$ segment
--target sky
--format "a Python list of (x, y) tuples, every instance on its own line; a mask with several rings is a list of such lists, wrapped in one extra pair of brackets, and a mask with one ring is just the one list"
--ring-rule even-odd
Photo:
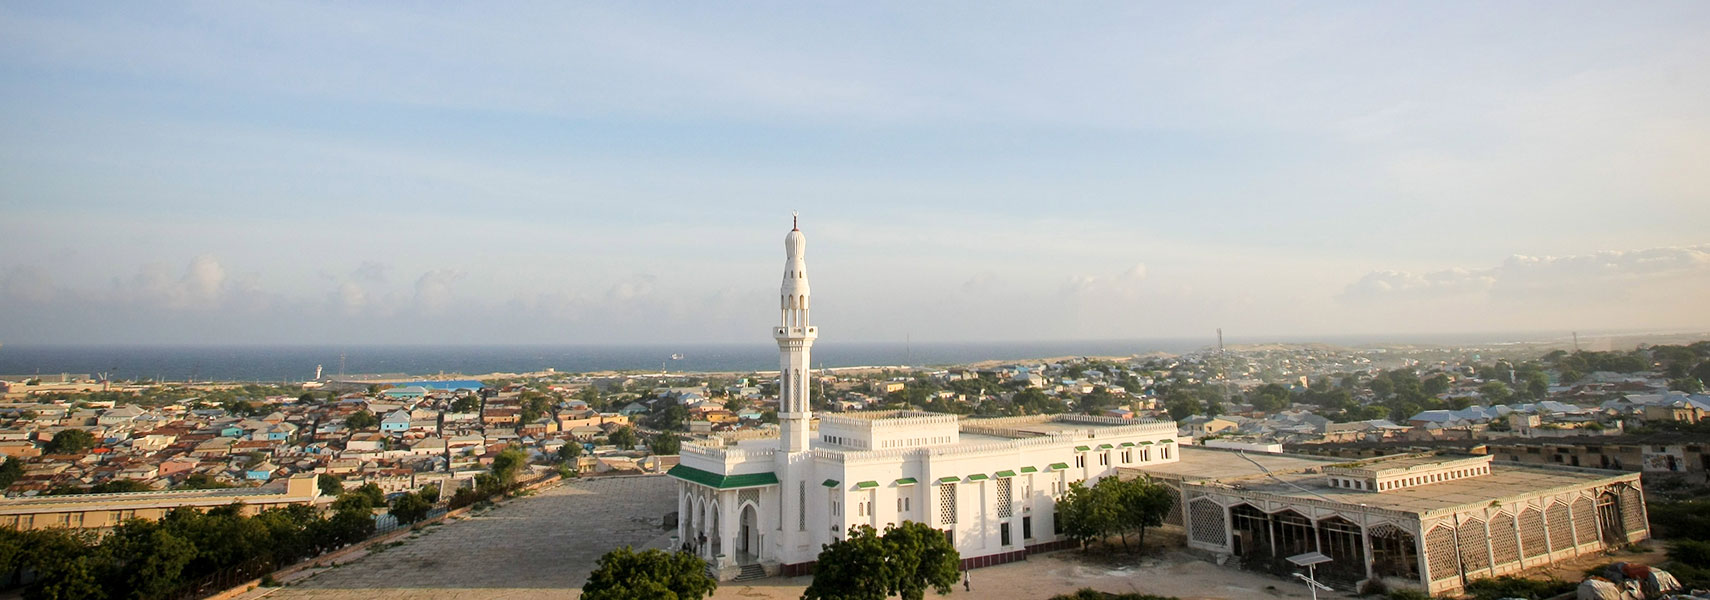
[(792, 210), (800, 213), (821, 336), (852, 341), (994, 341), (1211, 337), (1217, 327), (1246, 338), (1434, 333), (1438, 332), (1710, 331), (1710, 2), (925, 3), (208, 3), (0, 3), (0, 344), (559, 344), (767, 341)]

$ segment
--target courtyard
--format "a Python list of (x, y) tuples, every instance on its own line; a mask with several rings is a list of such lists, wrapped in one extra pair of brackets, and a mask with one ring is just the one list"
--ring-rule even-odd
[[(662, 476), (575, 480), (424, 530), (397, 543), (337, 566), (313, 569), (287, 579), (283, 588), (257, 588), (242, 598), (322, 600), (381, 600), (404, 599), (453, 600), (575, 598), (599, 556), (620, 546), (664, 548), (672, 533), (660, 527), (661, 516), (676, 509), (675, 482)], [(1299, 583), (1213, 564), (1176, 551), (1162, 550), (1144, 558), (1088, 559), (1073, 551), (1034, 556), (1025, 561), (971, 571), (972, 592), (957, 587), (949, 597), (1041, 600), (1086, 586), (1112, 592), (1140, 592), (1180, 597), (1184, 600), (1233, 600), (1253, 598), (1307, 598), (1306, 590)], [(797, 577), (722, 583), (713, 599), (798, 599), (812, 578)], [(1342, 598), (1338, 594), (1320, 594), (1320, 598)]]

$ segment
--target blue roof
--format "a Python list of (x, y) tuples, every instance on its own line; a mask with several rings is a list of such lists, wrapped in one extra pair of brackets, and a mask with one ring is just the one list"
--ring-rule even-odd
[(445, 380), (443, 381), (413, 381), (387, 382), (391, 385), (402, 387), (416, 386), (432, 390), (478, 390), (484, 388), (484, 384), (477, 380)]

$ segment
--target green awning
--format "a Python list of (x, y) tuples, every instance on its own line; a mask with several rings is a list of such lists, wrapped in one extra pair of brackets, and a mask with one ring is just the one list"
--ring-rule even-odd
[(994, 477), (1002, 478), (1007, 477), (1013, 477), (1017, 474), (1011, 470), (1001, 470), (995, 473), (994, 472)]
[(855, 484), (855, 487), (859, 489), (865, 489), (876, 488), (879, 484), (875, 481), (863, 481)]
[(1112, 449), (1114, 446), (1110, 444), (1102, 444), (1097, 447), (1100, 449)]
[(1024, 466), (1019, 470), (1023, 473), (1034, 473), (1038, 471), (1038, 469), (1034, 467), (1030, 466)]
[(1090, 451), (1092, 449), (1088, 446), (1077, 446), (1076, 449), (1077, 451), (1084, 452)]
[(1065, 470), (1069, 468), (1066, 463), (1052, 463), (1049, 467), (1056, 470)]
[(1125, 442), (1121, 444), (1121, 447), (1131, 447), (1137, 445), (1133, 442)]
[(946, 476), (939, 479), (939, 483), (953, 483), (960, 482), (962, 478), (951, 476)]
[(836, 480), (831, 479), (827, 479), (821, 484), (825, 487), (831, 488), (835, 488), (839, 486), (840, 482)]
[(1140, 444), (1138, 445), (1151, 445), (1154, 443), (1150, 441), (1143, 441), (1138, 443)]
[(899, 486), (906, 485), (913, 485), (917, 483), (916, 478), (909, 477), (897, 479), (894, 483)]
[(1166, 444), (1173, 443), (1176, 441), (1173, 439), (1165, 439), (1160, 441), (1160, 443), (1164, 443)]
[(779, 482), (775, 474), (771, 472), (731, 475), (722, 475), (682, 465), (673, 466), (667, 473), (668, 476), (705, 486), (721, 489), (730, 489), (771, 485), (777, 485)]
[(984, 480), (989, 478), (987, 475), (978, 473), (967, 476), (967, 481), (977, 481)]

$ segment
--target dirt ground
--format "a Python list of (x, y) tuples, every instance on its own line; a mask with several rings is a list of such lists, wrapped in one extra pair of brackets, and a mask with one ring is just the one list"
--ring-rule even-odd
[[(576, 599), (596, 559), (607, 550), (624, 545), (661, 548), (669, 545), (670, 533), (659, 526), (659, 516), (675, 508), (674, 485), (663, 477), (577, 480), (420, 532), (375, 553), (286, 578), (284, 587), (257, 589), (241, 596), (246, 599), (361, 600)], [(1036, 555), (1025, 561), (970, 571), (972, 591), (957, 587), (945, 597), (1038, 600), (1088, 587), (1109, 592), (1134, 592), (1178, 597), (1184, 600), (1244, 600), (1258, 598), (1310, 598), (1305, 586), (1297, 581), (1217, 565), (1167, 547), (1178, 541), (1160, 531), (1149, 536), (1147, 546), (1158, 550), (1147, 556), (1117, 554), (1086, 556), (1075, 550)], [(811, 577), (767, 579), (721, 585), (712, 598), (724, 600), (745, 599), (796, 600), (811, 581)], [(1332, 599), (1352, 596), (1321, 592), (1319, 598)]]
[[(1094, 559), (1085, 559), (1075, 550), (1030, 557), (1025, 561), (970, 571), (972, 590), (967, 592), (959, 585), (947, 596), (928, 594), (927, 598), (961, 598), (1009, 600), (1045, 600), (1055, 595), (1069, 593), (1084, 587), (1115, 593), (1142, 593), (1178, 597), (1184, 600), (1245, 600), (1271, 598), (1311, 598), (1302, 583), (1217, 565), (1180, 552), (1164, 552), (1161, 556), (1141, 558), (1127, 566), (1105, 565)], [(716, 600), (796, 600), (811, 581), (810, 576), (723, 584), (712, 597)], [(1320, 592), (1318, 597), (1325, 600), (1353, 598), (1352, 594)]]

